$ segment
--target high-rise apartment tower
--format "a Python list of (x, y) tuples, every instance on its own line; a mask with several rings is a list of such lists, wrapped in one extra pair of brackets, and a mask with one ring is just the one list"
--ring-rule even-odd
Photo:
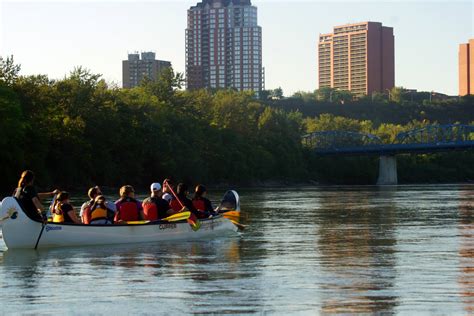
[(157, 80), (163, 70), (163, 69), (171, 67), (171, 63), (169, 61), (155, 60), (155, 52), (141, 52), (141, 60), (139, 53), (128, 54), (128, 60), (124, 60), (122, 63), (123, 84), (123, 88), (132, 88), (138, 86), (142, 80), (146, 77), (152, 80)]
[(187, 88), (191, 90), (203, 88), (233, 88), (240, 91), (249, 90), (260, 92), (262, 88), (262, 30), (257, 21), (257, 8), (251, 5), (251, 0), (204, 0), (188, 10), (186, 36), (186, 66)]
[(474, 95), (474, 39), (470, 39), (468, 43), (459, 45), (459, 95), (463, 96), (471, 94)]
[(394, 87), (395, 83), (394, 58), (394, 41), (393, 28), (384, 26), (377, 22), (364, 22), (355, 24), (350, 24), (334, 27), (333, 33), (320, 35), (318, 45), (319, 67), (319, 87), (329, 87), (342, 90), (347, 90), (359, 96), (370, 95), (375, 91), (383, 92)]

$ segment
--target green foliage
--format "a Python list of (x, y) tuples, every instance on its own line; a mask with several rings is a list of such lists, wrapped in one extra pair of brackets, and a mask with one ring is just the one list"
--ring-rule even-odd
[(11, 85), (15, 82), (18, 77), (19, 72), (21, 68), (20, 65), (16, 65), (14, 62), (13, 56), (10, 56), (5, 59), (0, 56), (0, 83), (6, 84), (7, 85)]
[[(474, 122), (472, 97), (463, 97), (448, 106), (435, 100), (426, 107), (409, 101), (403, 89), (391, 91), (392, 100), (374, 98), (352, 101), (353, 96), (347, 92), (324, 88), (309, 93), (298, 92), (289, 98), (283, 98), (283, 91), (276, 89), (267, 94), (275, 99), (257, 100), (254, 93), (229, 90), (207, 91), (181, 91), (183, 78), (168, 68), (157, 81), (144, 81), (141, 86), (133, 89), (121, 89), (108, 86), (101, 76), (81, 67), (76, 68), (65, 78), (55, 81), (41, 75), (24, 77), (18, 75), (19, 67), (13, 63), (13, 57), (0, 61), (0, 169), (2, 176), (0, 191), (10, 191), (22, 170), (31, 169), (36, 172), (39, 185), (46, 188), (51, 185), (72, 189), (94, 184), (117, 187), (126, 183), (141, 187), (170, 176), (177, 181), (215, 183), (250, 184), (265, 181), (302, 181), (311, 179), (324, 183), (374, 183), (377, 171), (377, 158), (318, 158), (301, 144), (301, 135), (312, 131), (339, 130), (376, 134), (385, 142), (392, 142), (398, 133), (427, 125), (431, 122)], [(470, 165), (474, 157), (471, 152), (457, 156), (446, 154), (422, 156), (402, 156), (399, 166), (400, 180), (408, 182), (425, 181), (439, 168), (436, 180), (464, 181), (474, 179)]]

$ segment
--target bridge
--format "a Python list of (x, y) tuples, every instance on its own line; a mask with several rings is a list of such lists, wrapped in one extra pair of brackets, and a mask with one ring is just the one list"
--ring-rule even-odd
[(379, 155), (380, 157), (378, 184), (394, 184), (398, 183), (395, 156), (398, 154), (413, 154), (442, 152), (474, 149), (474, 126), (470, 125), (454, 124), (449, 125), (431, 125), (421, 128), (405, 132), (399, 133), (392, 142), (384, 141), (376, 135), (345, 131), (323, 131), (315, 132), (302, 136), (303, 145), (312, 149), (314, 153), (321, 156), (342, 155)]

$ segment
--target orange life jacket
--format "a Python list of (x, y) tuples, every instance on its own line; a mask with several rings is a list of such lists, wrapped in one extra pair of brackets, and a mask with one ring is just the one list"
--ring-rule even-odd
[(93, 209), (91, 210), (90, 215), (90, 222), (95, 221), (93, 220), (107, 219), (107, 208), (103, 208), (102, 206), (98, 205)]

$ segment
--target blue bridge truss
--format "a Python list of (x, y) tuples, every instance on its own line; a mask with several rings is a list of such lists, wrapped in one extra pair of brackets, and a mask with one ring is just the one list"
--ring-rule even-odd
[(465, 150), (474, 149), (474, 126), (470, 125), (453, 124), (451, 125), (431, 125), (421, 128), (398, 134), (393, 143), (385, 143), (378, 137), (374, 135), (355, 132), (341, 131), (326, 131), (314, 132), (302, 137), (303, 144), (314, 151), (317, 155), (393, 155), (407, 153), (427, 153), (457, 150)]

